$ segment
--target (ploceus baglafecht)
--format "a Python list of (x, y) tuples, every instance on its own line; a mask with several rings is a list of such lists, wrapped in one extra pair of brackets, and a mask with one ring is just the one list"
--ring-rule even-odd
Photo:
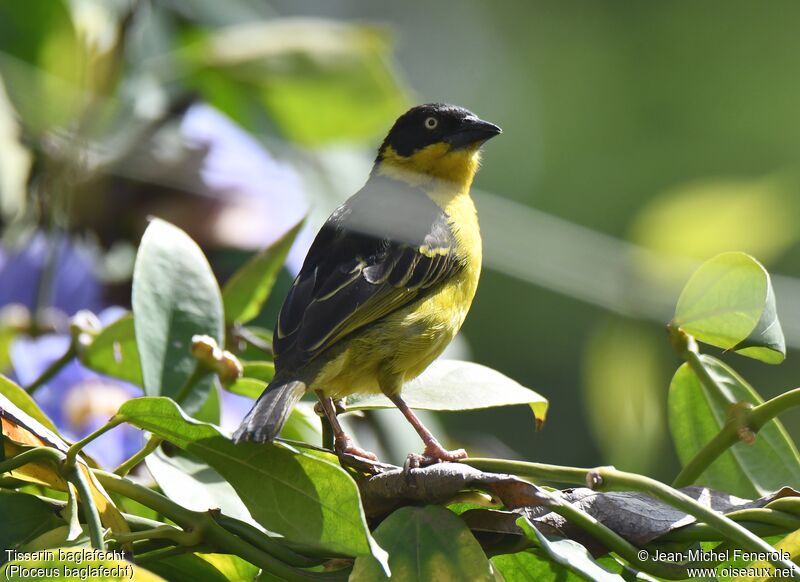
[(314, 390), (333, 429), (336, 453), (375, 459), (374, 455), (356, 447), (338, 422), (334, 401), (356, 393), (383, 393), (394, 402), (425, 442), (424, 453), (408, 458), (415, 465), (466, 458), (465, 450), (446, 451), (401, 398), (403, 384), (419, 375), (438, 357), (460, 329), (474, 297), (481, 269), (482, 247), (476, 210), (469, 193), (479, 162), (481, 145), (502, 130), (461, 107), (439, 103), (416, 106), (398, 118), (381, 146), (366, 185), (332, 213), (318, 233), (280, 311), (273, 338), (276, 375), (233, 436), (236, 441), (270, 442), (279, 434), (293, 406), (308, 390)]

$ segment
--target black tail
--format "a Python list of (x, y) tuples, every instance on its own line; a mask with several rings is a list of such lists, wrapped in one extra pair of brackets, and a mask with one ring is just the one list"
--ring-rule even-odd
[(278, 435), (286, 422), (291, 411), (295, 405), (305, 393), (306, 386), (303, 382), (292, 380), (287, 381), (277, 376), (265, 390), (245, 418), (240, 426), (233, 435), (234, 442), (248, 441), (259, 442), (272, 442)]

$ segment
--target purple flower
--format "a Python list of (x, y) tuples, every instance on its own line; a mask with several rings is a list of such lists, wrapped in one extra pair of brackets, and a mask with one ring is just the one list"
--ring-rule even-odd
[(0, 306), (15, 303), (25, 305), (30, 311), (34, 309), (40, 284), (46, 264), (51, 261), (55, 266), (52, 289), (48, 297), (50, 303), (46, 306), (56, 308), (70, 315), (81, 309), (88, 309), (97, 312), (102, 308), (102, 293), (93, 270), (93, 257), (90, 250), (77, 244), (64, 236), (51, 241), (43, 232), (38, 231), (28, 240), (26, 245), (18, 249), (13, 249), (0, 246)]
[(259, 248), (271, 245), (306, 215), (308, 208), (301, 178), (291, 165), (280, 161), (268, 153), (261, 144), (222, 113), (204, 103), (190, 107), (183, 119), (180, 131), (188, 141), (207, 150), (201, 169), (201, 176), (205, 184), (226, 202), (221, 214), (214, 222), (213, 227), (225, 236), (218, 237), (243, 248)]

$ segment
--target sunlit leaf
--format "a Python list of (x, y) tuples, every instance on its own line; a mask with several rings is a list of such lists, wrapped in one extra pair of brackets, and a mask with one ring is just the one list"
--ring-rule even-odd
[[(781, 422), (776, 419), (764, 425), (758, 432), (754, 444), (739, 442), (718, 457), (699, 478), (696, 483), (745, 498), (755, 498), (785, 486), (800, 487), (800, 455)], [(729, 406), (710, 395), (688, 364), (683, 364), (675, 374), (670, 385), (668, 403), (670, 429), (680, 461), (685, 465), (718, 433), (728, 420)], [(703, 364), (724, 392), (726, 402), (744, 402), (758, 404), (764, 402), (748, 383), (724, 363), (710, 356), (701, 356)]]
[(371, 555), (385, 561), (385, 553), (377, 546), (369, 533), (355, 482), (335, 463), (276, 444), (234, 443), (214, 426), (187, 418), (173, 401), (165, 398), (140, 398), (127, 401), (119, 410), (118, 416), (131, 424), (160, 436), (204, 461), (230, 483), (255, 520), (269, 530), (282, 534), (292, 541), (350, 556)]
[[(389, 564), (392, 580), (423, 582), (434, 580), (451, 580), (492, 581), (493, 577), (489, 563), (480, 545), (460, 518), (445, 508), (431, 505), (426, 507), (406, 507), (396, 510), (375, 529), (375, 538), (389, 553)], [(365, 556), (357, 558), (350, 578), (350, 582), (370, 582), (389, 579), (373, 559)]]
[(85, 72), (87, 53), (77, 36), (70, 16), (68, 3), (61, 0), (32, 0), (24, 2), (0, 2), (0, 74), (3, 78), (5, 89), (27, 128), (36, 134), (54, 126), (65, 126), (78, 111), (82, 102), (86, 103), (86, 95), (80, 94), (81, 76)]
[(243, 364), (243, 376), (260, 380), (265, 382), (269, 382), (273, 379), (275, 372), (275, 366), (273, 362), (267, 361), (245, 361)]
[(525, 517), (521, 517), (517, 520), (517, 524), (528, 538), (537, 545), (555, 562), (593, 582), (624, 582), (623, 578), (617, 574), (608, 571), (596, 562), (585, 547), (579, 543), (566, 538), (550, 539), (545, 536)]
[(267, 386), (267, 382), (255, 378), (241, 377), (229, 385), (224, 388), (232, 393), (256, 399), (260, 396)]
[(703, 342), (728, 350), (734, 350), (744, 355), (770, 363), (778, 363), (785, 358), (785, 340), (777, 317), (774, 294), (768, 273), (758, 261), (746, 254), (738, 252), (731, 252), (718, 255), (703, 264), (689, 279), (679, 298), (673, 322), (679, 328)]
[(271, 246), (258, 253), (253, 257), (232, 276), (225, 285), (222, 292), (226, 324), (247, 323), (258, 315), (262, 306), (270, 294), (276, 278), (301, 227), (302, 222), (290, 230)]
[[(13, 404), (39, 422), (53, 433), (57, 433), (58, 431), (54, 424), (40, 408), (30, 395), (26, 391), (6, 377), (0, 373), (0, 393), (8, 399)], [(0, 401), (0, 408), (2, 408), (2, 401)]]
[(283, 134), (291, 140), (306, 144), (318, 144), (337, 140), (370, 139), (384, 132), (407, 106), (405, 95), (387, 58), (391, 43), (385, 31), (371, 26), (317, 19), (276, 19), (241, 25), (224, 29), (205, 39), (196, 39), (186, 52), (189, 63), (197, 72), (193, 79), (209, 101), (245, 125), (249, 125), (255, 120), (241, 117), (258, 106), (266, 109)]
[[(529, 405), (539, 423), (545, 420), (548, 405), (548, 401), (536, 392), (524, 387), (496, 370), (470, 362), (451, 360), (436, 360), (420, 377), (404, 386), (402, 393), (403, 398), (411, 408), (445, 411), (471, 410), (513, 405)], [(394, 406), (388, 398), (381, 394), (348, 396), (346, 408), (356, 410), (378, 408), (390, 408)]]
[(145, 462), (149, 471), (165, 495), (173, 499), (180, 499), (182, 507), (198, 511), (207, 511), (211, 509), (220, 509), (226, 515), (240, 519), (256, 525), (249, 512), (232, 487), (215, 471), (205, 463), (190, 458), (182, 454), (167, 456), (159, 447), (155, 452), (147, 457)]
[(197, 334), (212, 336), (220, 345), (223, 341), (223, 309), (220, 291), (210, 267), (200, 248), (181, 229), (156, 218), (150, 224), (144, 234), (137, 256), (134, 273), (132, 299), (136, 341), (141, 362), (145, 393), (152, 396), (163, 395), (175, 398), (182, 395), (182, 405), (190, 412), (197, 410), (208, 395), (212, 380), (210, 375), (201, 380), (185, 395), (180, 394), (198, 363), (190, 352), (192, 337)]
[(81, 362), (86, 366), (100, 373), (120, 379), (140, 386), (144, 386), (141, 364), (137, 347), (133, 318), (131, 314), (127, 314), (104, 328), (83, 353)]

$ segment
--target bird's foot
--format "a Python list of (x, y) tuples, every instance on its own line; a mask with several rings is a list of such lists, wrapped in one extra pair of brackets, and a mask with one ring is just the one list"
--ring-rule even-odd
[(404, 466), (405, 469), (425, 467), (431, 465), (443, 462), (455, 462), (467, 458), (467, 452), (463, 449), (458, 449), (451, 451), (444, 449), (435, 439), (427, 443), (423, 453), (410, 453)]
[(335, 452), (340, 458), (344, 455), (351, 455), (357, 457), (359, 457), (373, 461), (378, 461), (378, 458), (375, 454), (365, 450), (355, 445), (349, 437), (336, 439), (335, 444)]

